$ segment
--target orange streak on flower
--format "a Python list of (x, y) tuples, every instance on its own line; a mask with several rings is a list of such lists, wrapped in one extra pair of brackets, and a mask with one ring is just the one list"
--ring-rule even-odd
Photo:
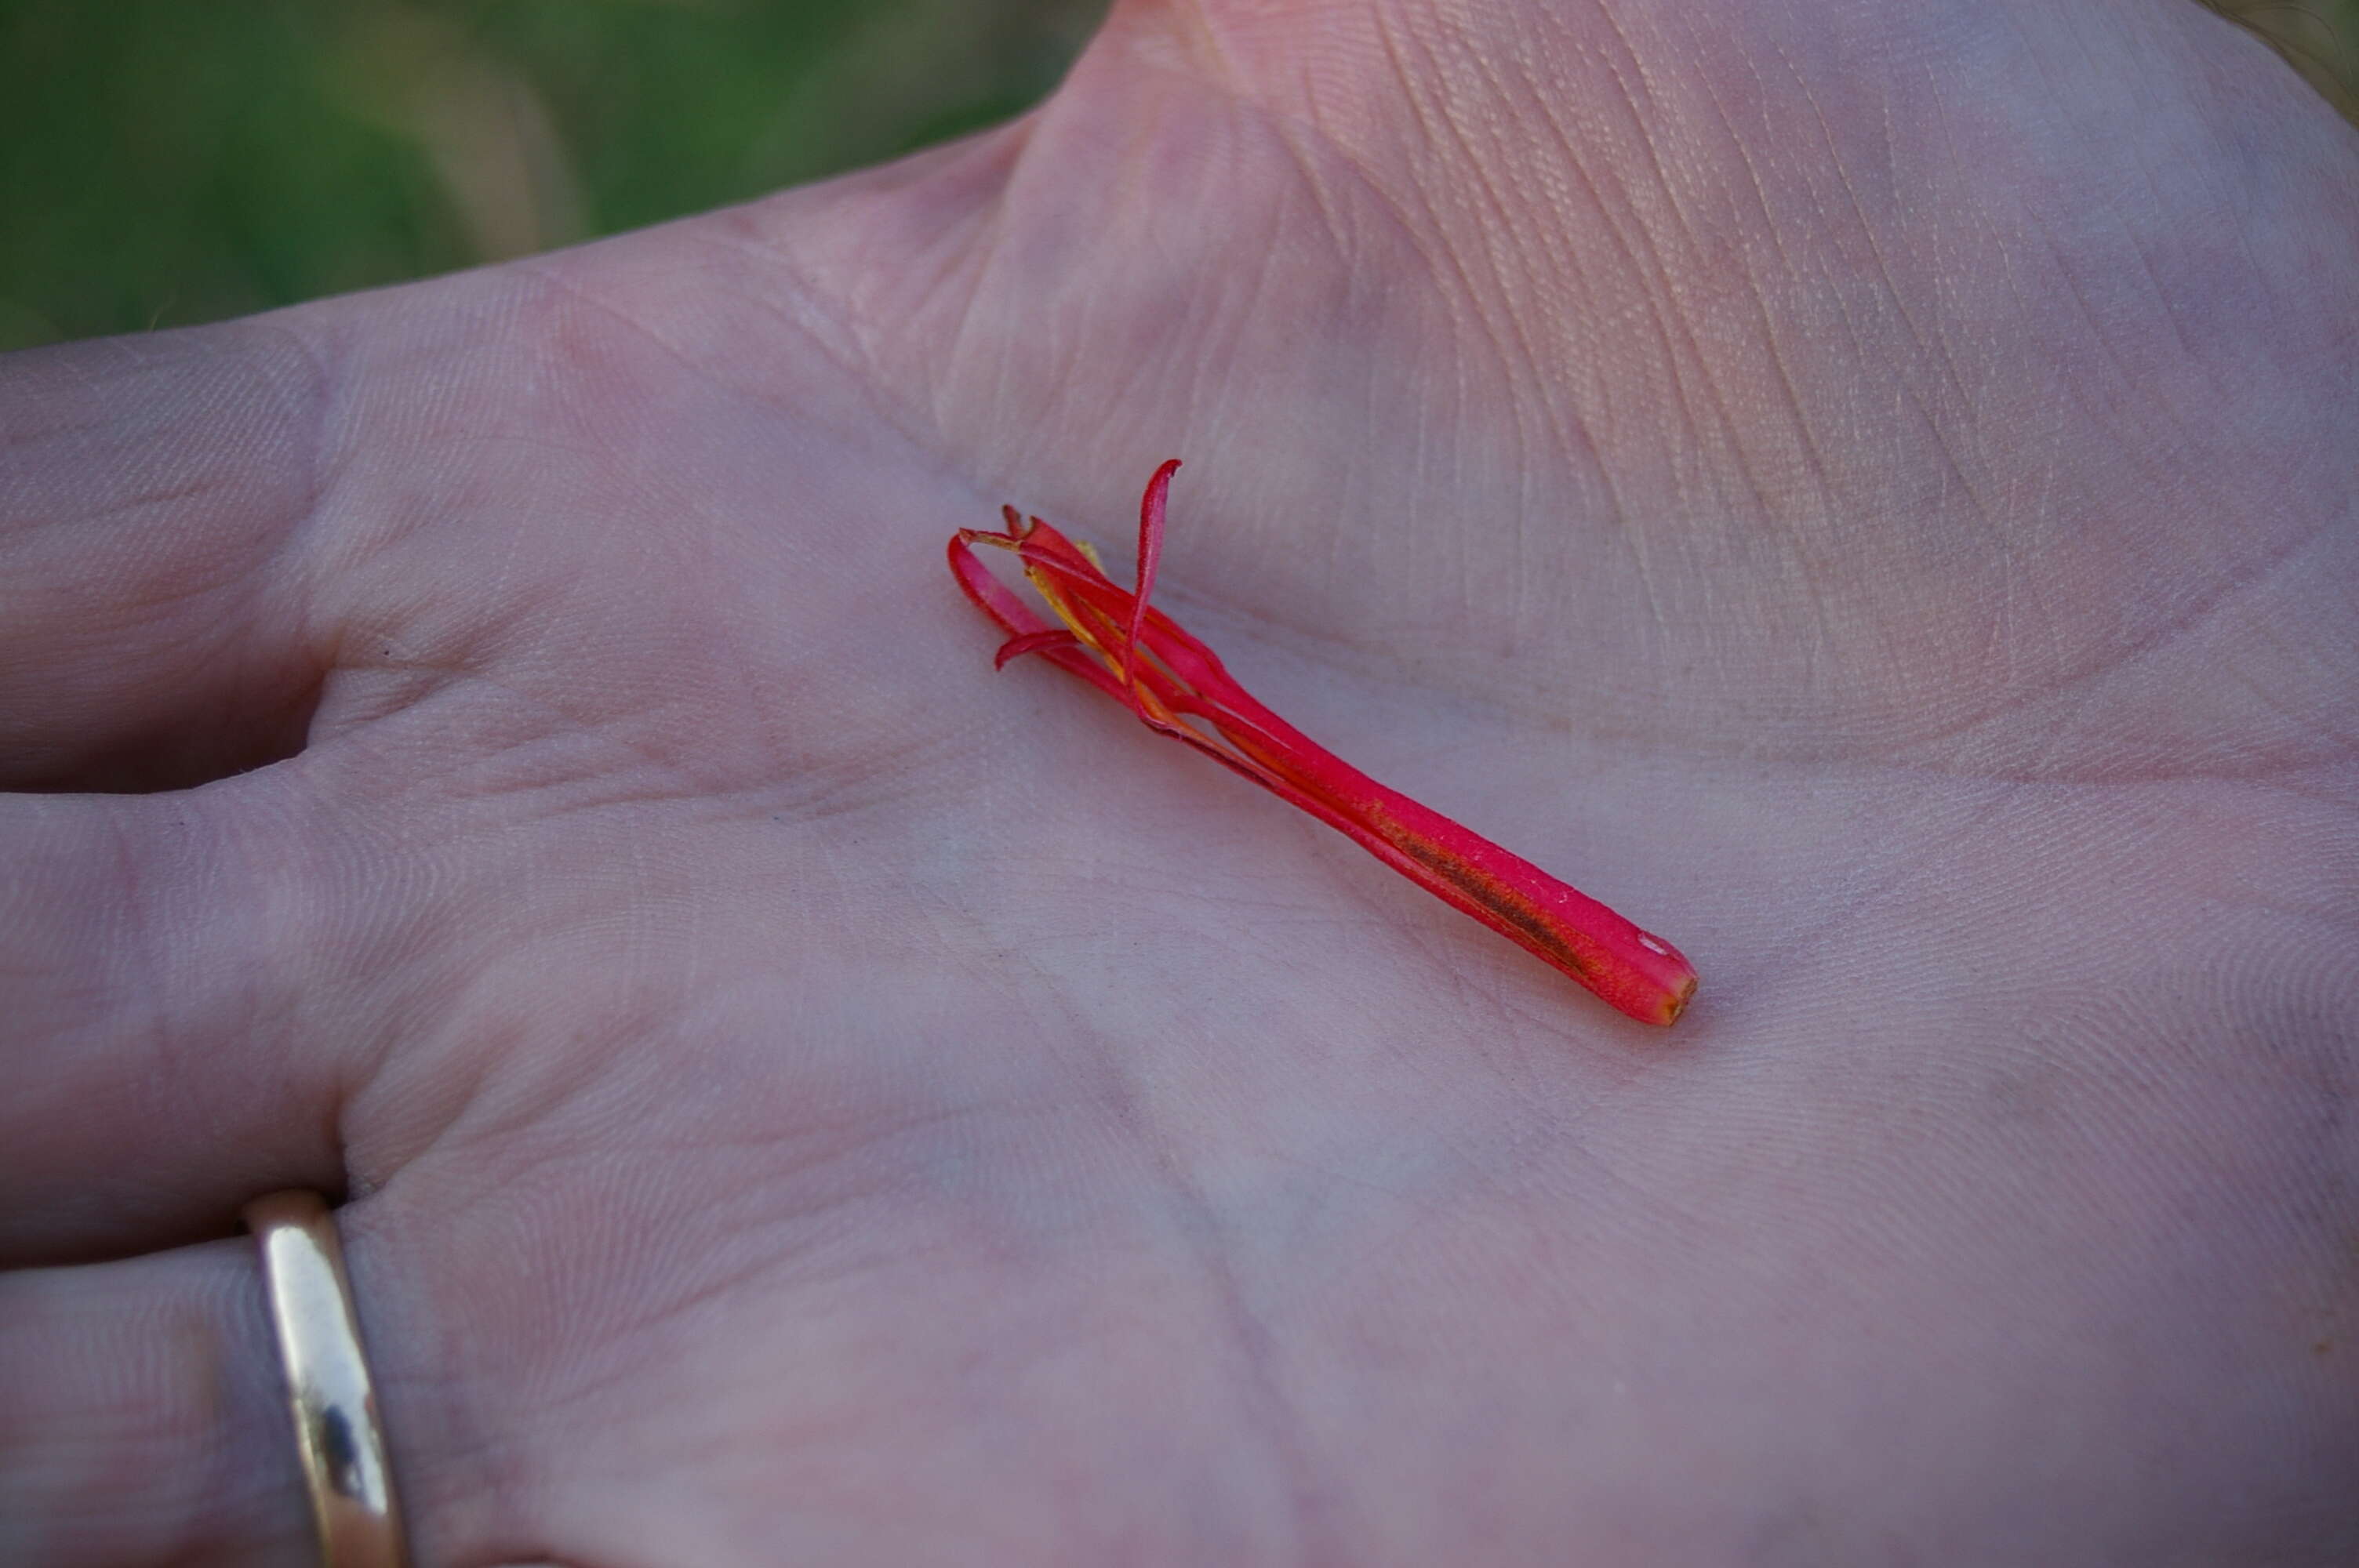
[[(1675, 1021), (1697, 988), (1696, 971), (1675, 947), (1529, 862), (1343, 762), (1258, 703), (1226, 671), (1215, 654), (1148, 602), (1160, 556), (1169, 487), (1179, 460), (1159, 466), (1141, 500), (1138, 588), (1125, 590), (1104, 575), (1092, 554), (1041, 520), (1003, 508), (1004, 532), (962, 529), (948, 544), (951, 570), (969, 598), (1008, 633), (996, 664), (1034, 653), (1104, 691), (1157, 731), (1181, 741), (1328, 824), (1419, 885), (1566, 973), (1628, 1016), (1665, 1026)], [(1046, 622), (980, 564), (974, 544), (1013, 551), (1031, 585), (1062, 624)]]

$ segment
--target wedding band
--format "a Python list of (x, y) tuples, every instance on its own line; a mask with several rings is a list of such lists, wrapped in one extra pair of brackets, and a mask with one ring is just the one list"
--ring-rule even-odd
[(258, 1243), (265, 1290), (281, 1357), (299, 1454), (325, 1568), (406, 1568), (408, 1563), (379, 1416), (363, 1350), (337, 1230), (332, 1217), (317, 1193), (294, 1189), (255, 1199), (244, 1208), (244, 1219)]

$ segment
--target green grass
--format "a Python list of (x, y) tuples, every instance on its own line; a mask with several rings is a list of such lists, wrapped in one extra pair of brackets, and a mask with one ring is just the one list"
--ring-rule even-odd
[[(1013, 115), (1050, 89), (1104, 8), (1104, 0), (0, 0), (0, 350), (61, 339), (188, 324), (440, 271), (692, 212), (889, 157)], [(2273, 38), (2347, 114), (2359, 104), (2359, 0), (2211, 0)]]
[(0, 0), (0, 346), (192, 323), (411, 277), (690, 213), (889, 157), (1008, 117), (1049, 91), (1104, 7), (1100, 0)]

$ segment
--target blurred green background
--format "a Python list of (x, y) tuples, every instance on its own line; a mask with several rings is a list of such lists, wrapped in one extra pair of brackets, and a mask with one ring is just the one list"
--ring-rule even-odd
[(1018, 114), (1051, 89), (1103, 13), (1106, 0), (0, 0), (0, 348), (202, 321), (527, 252), (709, 208), (897, 155)]
[[(1105, 9), (1105, 0), (0, 0), (0, 348), (202, 321), (527, 252), (707, 208), (889, 157), (1011, 116), (1050, 90)], [(2216, 3), (2273, 38), (2349, 114), (2359, 78), (2359, 0)]]

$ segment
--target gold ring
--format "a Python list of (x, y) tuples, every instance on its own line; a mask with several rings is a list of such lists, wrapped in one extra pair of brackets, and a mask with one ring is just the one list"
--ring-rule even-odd
[(364, 1355), (337, 1230), (332, 1217), (318, 1193), (292, 1189), (257, 1198), (244, 1207), (244, 1219), (258, 1242), (265, 1289), (281, 1357), (298, 1448), (324, 1563), (328, 1568), (407, 1568), (408, 1556), (378, 1411)]

